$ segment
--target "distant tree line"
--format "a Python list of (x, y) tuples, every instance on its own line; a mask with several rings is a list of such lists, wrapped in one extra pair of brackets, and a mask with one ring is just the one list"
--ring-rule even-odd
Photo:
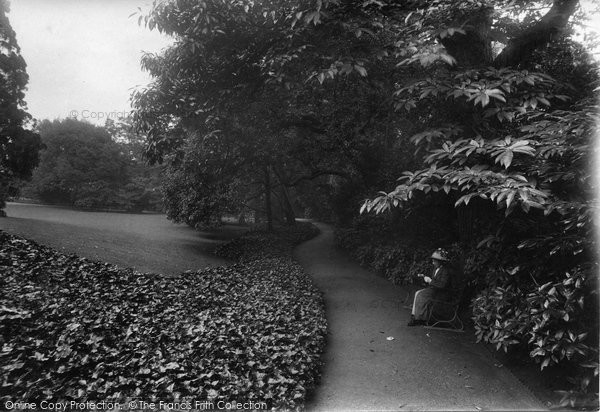
[(68, 118), (63, 120), (44, 120), (37, 126), (44, 146), (40, 152), (39, 166), (33, 171), (32, 180), (22, 189), (22, 195), (48, 203), (59, 204), (88, 209), (113, 209), (137, 212), (144, 210), (162, 211), (160, 167), (147, 167), (143, 158), (143, 139), (132, 133), (126, 121), (108, 121), (104, 127), (96, 126), (84, 121)]

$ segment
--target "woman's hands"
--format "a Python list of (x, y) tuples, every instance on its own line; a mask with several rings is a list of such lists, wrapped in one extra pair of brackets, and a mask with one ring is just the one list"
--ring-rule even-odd
[(430, 283), (432, 279), (428, 276), (425, 276), (425, 275), (421, 273), (416, 276), (423, 278), (424, 282), (428, 284)]

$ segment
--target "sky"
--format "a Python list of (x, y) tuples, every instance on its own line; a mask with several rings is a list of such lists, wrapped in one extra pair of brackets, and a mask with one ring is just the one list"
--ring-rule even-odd
[(139, 68), (142, 51), (157, 52), (169, 45), (172, 39), (137, 24), (137, 16), (129, 17), (139, 7), (144, 11), (150, 10), (151, 0), (11, 0), (9, 20), (16, 33), (21, 52), (28, 66), (29, 81), (26, 99), (29, 113), (36, 119), (50, 119), (70, 117), (77, 112), (79, 119), (85, 119), (96, 124), (103, 124), (108, 116), (113, 118), (125, 115), (130, 111), (129, 95), (135, 86), (148, 84), (150, 77)]

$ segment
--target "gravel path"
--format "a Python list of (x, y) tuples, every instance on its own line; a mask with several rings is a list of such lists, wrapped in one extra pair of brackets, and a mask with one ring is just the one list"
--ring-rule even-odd
[(84, 257), (113, 263), (123, 267), (132, 267), (140, 271), (167, 274), (177, 274), (187, 270), (196, 270), (204, 267), (228, 264), (225, 260), (211, 254), (213, 248), (224, 241), (240, 234), (243, 228), (234, 226), (227, 226), (214, 232), (198, 232), (183, 224), (174, 224), (161, 214), (140, 214), (89, 212), (73, 210), (65, 208), (40, 205), (9, 203), (6, 208), (7, 218), (0, 218), (0, 229), (12, 234), (19, 235), (67, 253), (74, 253)]
[(465, 410), (469, 411), (490, 410), (544, 410), (543, 406), (509, 371), (497, 364), (483, 346), (475, 344), (473, 334), (430, 330), (419, 327), (406, 327), (411, 313), (402, 307), (406, 293), (383, 278), (369, 272), (352, 262), (351, 258), (336, 249), (334, 245), (332, 227), (317, 223), (322, 232), (320, 236), (299, 246), (295, 251), (295, 257), (308, 272), (325, 295), (327, 317), (329, 325), (328, 346), (324, 357), (325, 365), (322, 381), (307, 409), (313, 411), (351, 410), (372, 411), (423, 410)]

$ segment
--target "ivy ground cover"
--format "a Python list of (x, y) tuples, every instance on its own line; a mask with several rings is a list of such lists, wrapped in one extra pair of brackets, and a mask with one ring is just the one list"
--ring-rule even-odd
[[(295, 243), (311, 235), (312, 229), (302, 226), (297, 232), (268, 236), (255, 232), (235, 241), (243, 252), (236, 257), (244, 263), (184, 273), (174, 279), (145, 274), (72, 255), (68, 256), (28, 240), (0, 232), (0, 402), (85, 401), (109, 401), (126, 402), (132, 399), (159, 401), (264, 402), (269, 408), (302, 409), (307, 392), (316, 385), (320, 372), (320, 355), (325, 342), (326, 325), (321, 297), (307, 276), (287, 254)], [(278, 251), (253, 260), (250, 252), (259, 252), (256, 245), (279, 244)], [(232, 251), (231, 247), (223, 247), (222, 252)]]

